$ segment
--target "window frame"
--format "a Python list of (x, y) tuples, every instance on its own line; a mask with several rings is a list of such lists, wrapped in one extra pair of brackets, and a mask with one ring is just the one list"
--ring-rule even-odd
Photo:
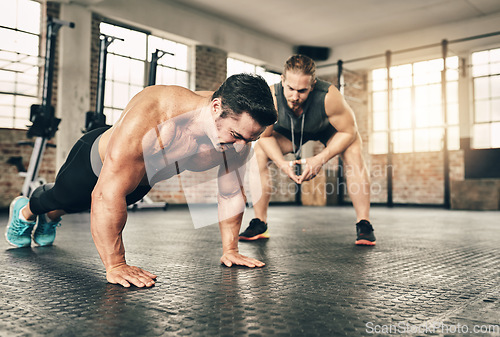
[[(31, 37), (36, 42), (34, 45), (23, 43), (18, 43), (19, 48), (7, 46), (4, 50), (0, 44), (0, 64), (0, 98), (0, 128), (5, 129), (17, 129), (24, 130), (28, 129), (30, 112), (31, 105), (40, 103), (41, 99), (41, 89), (43, 70), (43, 59), (41, 55), (43, 27), (44, 21), (42, 17), (44, 13), (44, 5), (38, 1), (32, 0), (16, 0), (15, 24), (13, 25), (0, 25), (0, 32), (7, 32), (7, 34), (13, 34), (17, 37)], [(33, 7), (38, 13), (38, 18), (34, 25), (30, 23), (32, 30), (26, 30), (21, 26), (28, 26), (18, 21), (22, 5), (28, 3), (38, 8)], [(20, 41), (25, 39), (19, 38)]]
[[(447, 56), (447, 124), (444, 123), (442, 113), (442, 87), (441, 76), (443, 63), (441, 58), (427, 58), (422, 60), (394, 65), (390, 67), (391, 85), (391, 130), (389, 130), (387, 102), (388, 89), (387, 84), (387, 68), (372, 69), (369, 73), (369, 105), (371, 121), (370, 130), (370, 155), (388, 154), (388, 133), (391, 132), (392, 153), (420, 153), (442, 151), (443, 147), (443, 138), (445, 127), (448, 131), (448, 150), (459, 150), (459, 139), (458, 82), (459, 60), (458, 56)], [(427, 108), (439, 110), (440, 122), (434, 125), (428, 122), (422, 126), (418, 125), (423, 116), (418, 114), (418, 109), (425, 109), (425, 105), (418, 105), (419, 101), (417, 101), (418, 91), (425, 90), (429, 91), (433, 85), (439, 88), (430, 93), (438, 93), (438, 104), (430, 104)], [(404, 89), (409, 90), (410, 106), (398, 109), (395, 93)], [(405, 127), (396, 127), (394, 122), (397, 118), (396, 112), (409, 111), (408, 121), (409, 125)], [(415, 68), (422, 67), (426, 62), (428, 66), (433, 62), (439, 63), (441, 59), (440, 70), (417, 73)], [(418, 134), (424, 135), (434, 133), (434, 144), (431, 140), (424, 146), (419, 140)], [(385, 100), (383, 109), (374, 107), (375, 94), (380, 94)], [(403, 67), (409, 67), (409, 75), (398, 77), (394, 74), (397, 68), (405, 69)], [(429, 82), (421, 79), (430, 74), (439, 78)], [(450, 97), (450, 84), (454, 85), (456, 89), (454, 97)], [(382, 127), (376, 128), (377, 123), (376, 118), (383, 117)], [(378, 79), (374, 79), (374, 72), (386, 73)], [(450, 123), (451, 105), (453, 109), (454, 120)], [(405, 81), (409, 81), (409, 85), (400, 85), (397, 81)], [(406, 138), (410, 141), (405, 145), (401, 140)], [(455, 67), (450, 67), (450, 63), (455, 63)], [(441, 133), (441, 140), (436, 140)], [(398, 139), (400, 135), (406, 136)], [(415, 79), (420, 77), (420, 82)], [(451, 75), (453, 70), (455, 74)]]

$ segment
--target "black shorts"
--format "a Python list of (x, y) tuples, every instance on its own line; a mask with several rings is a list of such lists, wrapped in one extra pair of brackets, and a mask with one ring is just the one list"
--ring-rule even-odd
[[(92, 146), (96, 139), (110, 127), (102, 127), (89, 132), (82, 136), (76, 143), (71, 150), (65, 162), (59, 171), (54, 184), (47, 184), (40, 187), (35, 190), (30, 198), (30, 208), (33, 213), (37, 215), (46, 213), (53, 210), (63, 210), (67, 213), (74, 213), (89, 210), (91, 206), (91, 194), (97, 182), (98, 177), (95, 174), (92, 168), (90, 159)], [(126, 198), (128, 206), (140, 200), (148, 193), (151, 188), (150, 186), (139, 186)]]
[[(322, 130), (317, 132), (304, 132), (303, 135), (302, 144), (300, 144), (301, 139), (301, 135), (299, 132), (295, 132), (294, 135), (295, 147), (297, 151), (300, 147), (302, 145), (309, 141), (319, 141), (326, 146), (329, 140), (337, 131), (331, 124)], [(283, 127), (274, 124), (273, 130), (284, 136), (292, 142), (292, 135), (291, 131)]]

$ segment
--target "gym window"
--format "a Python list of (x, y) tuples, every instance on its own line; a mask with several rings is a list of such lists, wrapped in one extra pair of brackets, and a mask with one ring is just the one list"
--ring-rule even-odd
[(40, 48), (41, 4), (35, 1), (27, 0), (10, 0), (2, 2), (2, 9), (0, 13), (0, 128), (7, 128), (26, 129), (29, 122), (30, 105), (40, 103), (39, 90), (39, 75), (41, 62), (39, 52)]
[[(371, 88), (372, 128), (370, 146), (370, 153), (375, 154), (385, 154), (388, 150), (388, 131), (391, 135), (394, 153), (441, 151), (443, 147), (444, 124), (442, 112), (441, 75), (443, 68), (443, 59), (436, 59), (426, 61), (390, 67), (390, 73), (392, 86), (391, 115), (391, 130), (388, 130), (387, 87), (387, 72), (386, 68), (376, 69), (371, 72)], [(458, 57), (448, 57), (447, 62), (447, 110), (448, 150), (454, 150), (459, 149), (458, 91)]]
[(232, 58), (227, 58), (227, 77), (236, 74), (242, 73), (246, 73), (257, 74), (263, 77), (269, 85), (271, 85), (280, 82), (281, 80), (280, 74), (268, 71), (263, 67), (257, 65)]
[(142, 32), (103, 22), (100, 26), (100, 33), (110, 35), (124, 40), (116, 40), (108, 47), (104, 104), (104, 112), (107, 118), (106, 123), (111, 124), (116, 122), (125, 107), (132, 97), (142, 90), (147, 85), (148, 61), (151, 61), (151, 54), (158, 49), (172, 54), (165, 54), (159, 59), (157, 69), (156, 84), (180, 85), (189, 88), (188, 53), (188, 46), (183, 44), (164, 39)]
[(472, 69), (473, 91), (474, 102), (473, 107), (473, 130), (472, 147), (477, 149), (480, 148), (500, 148), (500, 48), (472, 53)]

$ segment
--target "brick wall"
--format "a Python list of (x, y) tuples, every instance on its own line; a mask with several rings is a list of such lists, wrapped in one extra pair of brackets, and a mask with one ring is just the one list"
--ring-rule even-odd
[(198, 45), (196, 48), (196, 54), (195, 67), (196, 81), (195, 90), (200, 91), (214, 91), (225, 81), (227, 74), (227, 52), (213, 47)]
[[(394, 203), (407, 204), (443, 204), (444, 196), (444, 177), (443, 152), (423, 152), (421, 153), (402, 153), (393, 155), (393, 199)], [(383, 203), (387, 201), (387, 155), (371, 155), (372, 202)], [(450, 151), (450, 181), (460, 181), (464, 179), (463, 151)]]

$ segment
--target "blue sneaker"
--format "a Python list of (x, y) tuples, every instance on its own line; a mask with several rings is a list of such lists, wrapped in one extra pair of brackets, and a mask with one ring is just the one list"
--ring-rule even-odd
[(30, 221), (24, 221), (19, 218), (20, 210), (29, 203), (29, 199), (23, 196), (19, 196), (12, 201), (10, 205), (10, 215), (8, 224), (6, 229), (5, 236), (8, 243), (16, 247), (29, 247), (31, 243), (31, 234), (34, 227), (36, 221), (28, 222)]
[(33, 239), (35, 243), (39, 246), (48, 246), (52, 245), (55, 239), (56, 235), (56, 228), (61, 226), (60, 222), (61, 218), (57, 219), (56, 221), (52, 221), (48, 219), (46, 215), (42, 214), (42, 215), (38, 216), (38, 221), (36, 229), (33, 235)]

